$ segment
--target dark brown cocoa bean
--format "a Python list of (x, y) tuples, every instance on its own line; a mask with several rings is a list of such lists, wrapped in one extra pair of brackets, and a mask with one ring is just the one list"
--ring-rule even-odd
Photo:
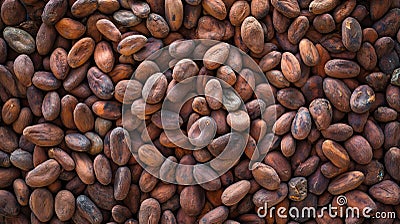
[(367, 208), (365, 207), (369, 207), (370, 213), (368, 214), (373, 214), (377, 209), (375, 202), (365, 193), (361, 191), (357, 190), (356, 190), (346, 193), (345, 195), (347, 199), (347, 203), (349, 205), (347, 206), (356, 207), (361, 210)]
[(332, 32), (336, 27), (335, 21), (331, 14), (322, 14), (316, 16), (313, 21), (313, 27), (319, 32), (323, 34)]
[(370, 120), (368, 120), (365, 125), (363, 135), (368, 141), (373, 149), (378, 149), (383, 146), (385, 136), (384, 135), (383, 131), (374, 121)]
[(10, 156), (10, 160), (11, 164), (20, 169), (24, 171), (28, 171), (32, 169), (33, 167), (33, 161), (32, 154), (31, 154), (28, 152), (20, 149), (16, 149), (18, 150), (13, 151)]
[(358, 51), (360, 49), (362, 42), (362, 29), (360, 25), (356, 19), (351, 17), (347, 17), (342, 23), (342, 40), (344, 45), (349, 51), (354, 52)]
[(358, 87), (357, 87), (352, 94), (350, 100), (350, 106), (353, 111), (357, 113), (363, 113), (369, 111), (369, 110), (371, 106), (375, 101), (375, 94), (372, 88), (366, 85), (362, 85)]
[(305, 35), (309, 28), (309, 21), (307, 17), (303, 16), (300, 16), (296, 18), (289, 27), (288, 30), (288, 40), (293, 44), (298, 44), (300, 41)]
[(344, 82), (341, 81), (336, 79), (326, 78), (323, 83), (323, 87), (325, 94), (329, 100), (333, 105), (335, 108), (343, 112), (348, 112), (351, 110), (350, 105), (350, 101), (351, 93), (349, 89)]
[(370, 195), (380, 202), (387, 204), (395, 205), (399, 204), (400, 199), (399, 196), (400, 187), (394, 182), (390, 180), (386, 180), (372, 186), (369, 190)]
[(121, 117), (121, 107), (120, 103), (113, 101), (96, 101), (92, 106), (92, 111), (98, 116), (104, 119), (111, 120), (116, 120)]
[(264, 159), (265, 164), (272, 167), (277, 173), (282, 181), (288, 181), (291, 177), (292, 174), (290, 165), (288, 160), (281, 154), (275, 151), (276, 152), (271, 152), (267, 154), (267, 155)]
[(294, 18), (299, 16), (300, 12), (300, 8), (298, 2), (293, 0), (288, 0), (282, 1), (272, 0), (271, 3), (275, 8), (277, 10), (284, 15), (289, 18)]
[(58, 89), (61, 85), (61, 83), (52, 73), (43, 71), (39, 71), (34, 73), (32, 80), (33, 85), (39, 89), (45, 91), (52, 91)]
[(289, 109), (297, 109), (304, 105), (305, 104), (305, 100), (303, 94), (298, 90), (294, 88), (289, 87), (289, 88), (282, 89), (277, 92), (277, 99), (280, 104), (285, 107)]
[(370, 145), (366, 139), (361, 136), (357, 135), (355, 135), (345, 142), (345, 147), (351, 158), (355, 161), (360, 164), (367, 164), (371, 161), (372, 157), (372, 149)]
[(88, 185), (87, 190), (87, 194), (90, 198), (98, 207), (102, 209), (111, 210), (113, 206), (117, 204), (117, 203), (113, 196), (113, 190), (112, 186), (106, 185), (102, 185), (96, 182), (92, 185)]
[(367, 42), (364, 42), (361, 46), (360, 50), (357, 53), (357, 60), (358, 62), (364, 69), (368, 70), (372, 70), (377, 64), (378, 59), (374, 48), (371, 43)]
[(395, 147), (391, 147), (388, 152), (386, 152), (384, 159), (384, 164), (389, 175), (396, 180), (399, 180), (400, 178), (399, 174), (400, 166), (398, 162), (398, 158), (400, 157), (400, 149)]
[(278, 190), (273, 191), (269, 191), (264, 189), (258, 190), (253, 196), (253, 202), (257, 207), (261, 207), (265, 205), (266, 202), (269, 208), (273, 206), (276, 205), (285, 199), (288, 194), (288, 189), (287, 184), (283, 183), (281, 183)]
[(213, 209), (206, 214), (200, 219), (199, 223), (223, 223), (228, 217), (229, 211), (227, 207), (223, 206), (219, 206), (219, 207)]
[(77, 210), (81, 213), (81, 215), (91, 223), (100, 223), (103, 221), (103, 217), (100, 210), (98, 208), (87, 196), (83, 195), (79, 195), (76, 200), (76, 206)]
[(19, 177), (21, 173), (20, 170), (14, 167), (10, 167), (12, 168), (0, 168), (0, 177), (2, 178), (0, 182), (0, 187), (4, 188), (8, 187), (12, 185), (14, 180), (15, 180)]
[(394, 18), (397, 18), (400, 14), (400, 10), (397, 8), (393, 8), (395, 9), (390, 10), (386, 15), (379, 20), (373, 24), (373, 28), (376, 30), (380, 37), (381, 36), (389, 36), (394, 37), (396, 33), (395, 34), (396, 30), (400, 27), (400, 22), (399, 22)]
[(297, 176), (308, 176), (312, 174), (318, 169), (318, 165), (320, 160), (318, 156), (311, 156), (310, 158), (306, 160), (298, 166), (294, 172), (294, 175)]
[(48, 151), (48, 153), (49, 157), (55, 159), (62, 167), (64, 169), (67, 171), (72, 171), (75, 167), (75, 163), (70, 155), (66, 152), (59, 148), (53, 148)]
[(337, 123), (335, 124), (331, 124), (327, 129), (321, 130), (322, 135), (326, 138), (331, 139), (335, 141), (344, 141), (348, 139), (353, 135), (353, 131), (352, 127), (346, 124), (342, 123)]
[(389, 149), (398, 145), (400, 141), (399, 133), (400, 131), (400, 123), (396, 121), (388, 123), (385, 125), (384, 132), (385, 138), (383, 147), (386, 149)]
[(71, 149), (75, 151), (81, 152), (85, 152), (86, 151), (90, 148), (90, 144), (91, 144), (88, 138), (81, 134), (77, 133), (72, 133), (70, 134), (66, 134), (64, 139), (67, 146)]
[(63, 17), (67, 10), (67, 8), (68, 2), (65, 0), (50, 0), (52, 1), (48, 1), (44, 9), (41, 17), (42, 17), (43, 24), (44, 23), (49, 25), (53, 25), (56, 23)]

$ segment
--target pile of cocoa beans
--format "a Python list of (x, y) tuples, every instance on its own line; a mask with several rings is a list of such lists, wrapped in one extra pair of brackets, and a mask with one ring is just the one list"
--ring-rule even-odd
[[(215, 223), (227, 224), (242, 223), (400, 223), (400, 0), (94, 0), (0, 0), (0, 223), (126, 223)], [(348, 216), (344, 213), (331, 216), (328, 207), (369, 209), (368, 215)], [(315, 208), (318, 216), (303, 215), (289, 216), (289, 208)], [(178, 107), (162, 109), (164, 103), (182, 101), (185, 95), (190, 97)], [(197, 77), (196, 82), (184, 84), (187, 79)], [(393, 215), (384, 219), (377, 216), (384, 213)], [(184, 88), (174, 92), (176, 86)], [(266, 216), (259, 213), (268, 210)]]

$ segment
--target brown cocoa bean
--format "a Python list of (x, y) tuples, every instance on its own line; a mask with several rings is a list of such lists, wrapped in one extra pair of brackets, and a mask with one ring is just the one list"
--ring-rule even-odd
[(92, 55), (94, 51), (95, 47), (95, 43), (93, 39), (88, 37), (85, 37), (76, 42), (72, 47), (69, 52), (67, 58), (68, 63), (71, 68), (77, 68), (84, 64)]
[(288, 160), (281, 154), (275, 151), (267, 154), (267, 155), (264, 159), (265, 164), (273, 168), (277, 173), (282, 181), (288, 181), (291, 177), (292, 174), (290, 164)]
[(347, 199), (347, 202), (348, 206), (355, 207), (361, 210), (365, 209), (366, 207), (370, 208), (368, 210), (370, 211), (369, 214), (372, 214), (376, 212), (377, 208), (376, 204), (367, 194), (363, 192), (358, 190), (354, 190), (347, 193), (345, 195)]
[(45, 120), (50, 121), (54, 120), (59, 116), (61, 108), (61, 103), (60, 98), (57, 92), (53, 91), (51, 91), (46, 94), (43, 100), (42, 107), (42, 114)]
[(290, 52), (286, 52), (282, 54), (281, 66), (282, 72), (285, 77), (288, 81), (293, 83), (298, 81), (301, 77), (301, 71), (300, 64), (296, 57), (291, 53)]
[[(237, 1), (235, 2), (234, 2), (229, 12), (229, 19), (232, 25), (236, 26), (240, 26), (245, 19), (246, 18), (250, 15), (250, 10), (253, 9), (246, 1)], [(260, 11), (260, 14), (262, 14), (261, 10), (262, 11), (261, 7), (257, 9), (258, 10)], [(251, 3), (253, 4), (257, 4), (258, 3)], [(261, 1), (259, 4), (262, 4)], [(267, 2), (266, 5), (269, 5)], [(256, 11), (256, 9), (252, 10), (255, 11)], [(259, 14), (257, 13), (256, 13), (254, 14)]]
[(128, 167), (119, 167), (116, 171), (114, 181), (114, 198), (117, 200), (122, 200), (126, 198), (129, 192), (129, 188), (131, 183), (131, 173)]
[(263, 49), (264, 41), (264, 36), (262, 27), (260, 23), (254, 17), (250, 16), (245, 19), (244, 20), (241, 26), (241, 39), (242, 37), (244, 43), (252, 52), (257, 53), (261, 53)]
[(158, 223), (159, 219), (160, 221), (161, 213), (161, 209), (160, 205), (156, 200), (152, 198), (148, 198), (141, 203), (138, 217), (139, 221), (139, 223)]
[(23, 135), (31, 142), (37, 145), (42, 146), (55, 146), (59, 144), (60, 144), (64, 137), (64, 132), (58, 126), (48, 123), (41, 123), (43, 124), (38, 124), (26, 127), (23, 132)]
[(79, 195), (76, 199), (76, 206), (77, 210), (81, 213), (81, 215), (91, 223), (95, 223), (98, 224), (102, 222), (103, 221), (103, 217), (100, 210), (99, 209), (87, 196), (83, 195)]
[(279, 189), (280, 183), (281, 181), (278, 175), (275, 170), (271, 167), (267, 165), (260, 163), (254, 163), (252, 173), (256, 181), (263, 187), (268, 190), (275, 190)]
[(228, 217), (229, 211), (227, 207), (223, 206), (218, 206), (220, 207), (217, 207), (205, 214), (199, 221), (199, 223), (223, 223)]
[(57, 89), (61, 86), (61, 82), (51, 73), (50, 72), (38, 71), (40, 72), (35, 72), (33, 77), (32, 80), (33, 85), (37, 87), (38, 89), (46, 91), (52, 91)]
[(264, 206), (266, 202), (269, 208), (273, 206), (278, 204), (284, 200), (288, 194), (288, 188), (286, 183), (281, 183), (278, 190), (272, 191), (271, 191), (264, 189), (259, 190), (253, 195), (253, 199), (252, 199), (255, 206), (260, 207)]
[(38, 188), (33, 191), (30, 197), (29, 202), (29, 206), (33, 213), (39, 221), (44, 222), (48, 222), (53, 217), (54, 211), (54, 199), (50, 191), (44, 188)]
[(94, 51), (94, 59), (95, 63), (100, 70), (106, 73), (111, 72), (114, 66), (114, 61), (115, 63), (113, 52), (110, 44), (104, 41), (102, 41), (98, 43), (97, 44)]
[(70, 191), (66, 190), (60, 190), (55, 197), (55, 200), (54, 209), (57, 216), (60, 221), (66, 221), (72, 218), (73, 215), (75, 211), (75, 198), (73, 194)]
[(78, 133), (73, 133), (69, 134), (66, 134), (64, 139), (67, 146), (71, 149), (78, 152), (83, 152), (87, 151), (90, 147), (90, 143), (91, 144), (88, 138), (82, 134)]
[(339, 195), (349, 191), (355, 189), (360, 185), (361, 185), (365, 178), (363, 173), (358, 171), (351, 171), (340, 175), (340, 176), (336, 177), (328, 187), (328, 191), (332, 194), (335, 195)]
[(301, 107), (294, 118), (291, 127), (291, 132), (294, 139), (301, 140), (307, 138), (311, 130), (312, 124), (311, 117), (310, 113), (307, 108), (303, 107)]
[(86, 28), (83, 24), (78, 21), (68, 18), (63, 18), (55, 24), (55, 27), (58, 33), (63, 37), (67, 39), (78, 39), (85, 34), (86, 30)]
[(120, 54), (128, 56), (133, 54), (137, 52), (142, 49), (147, 41), (147, 39), (145, 36), (141, 35), (131, 35), (127, 37), (126, 37), (119, 42), (118, 47), (118, 51)]
[(335, 141), (344, 141), (348, 139), (353, 135), (353, 131), (352, 127), (346, 124), (342, 123), (335, 123), (337, 124), (332, 124), (327, 128), (323, 130), (321, 130), (322, 135), (326, 138), (331, 139)]
[(116, 120), (121, 117), (121, 104), (117, 102), (113, 101), (96, 101), (92, 106), (92, 111), (98, 116), (104, 119), (111, 120)]
[(398, 158), (400, 157), (400, 149), (395, 147), (391, 147), (388, 152), (387, 151), (384, 157), (384, 162), (386, 169), (390, 176), (396, 180), (399, 180), (400, 178), (399, 174), (400, 166), (398, 162)]
[(400, 187), (394, 182), (390, 180), (385, 180), (381, 182), (372, 186), (369, 190), (370, 195), (380, 202), (387, 204), (395, 205), (399, 204), (399, 199), (400, 201), (399, 195)]
[(355, 135), (349, 139), (345, 142), (345, 147), (351, 158), (356, 162), (360, 164), (368, 164), (371, 160), (373, 155), (371, 146), (370, 145), (366, 139), (359, 135)]
[(72, 171), (75, 167), (75, 163), (71, 156), (60, 148), (53, 148), (48, 151), (48, 153), (49, 157), (55, 159), (62, 167), (64, 169), (67, 171)]
[(16, 28), (12, 27), (6, 27), (3, 31), (3, 36), (9, 47), (13, 49), (15, 51), (20, 54), (30, 54), (34, 52), (36, 47), (35, 42), (35, 41), (31, 35), (27, 32), (21, 29)]
[(348, 154), (346, 150), (339, 144), (331, 140), (325, 140), (322, 145), (322, 150), (325, 156), (336, 166), (340, 168), (346, 168), (348, 167), (350, 163), (350, 159)]
[[(92, 201), (100, 208), (102, 209), (111, 210), (117, 203), (117, 202), (112, 195), (113, 195), (113, 187), (109, 185), (103, 185), (96, 182), (92, 185), (88, 185), (87, 188), (87, 194)], [(139, 191), (140, 190), (136, 188), (136, 190), (138, 190)], [(131, 185), (134, 186), (136, 185)]]
[(93, 168), (93, 163), (92, 161), (87, 154), (73, 152), (72, 155), (72, 159), (73, 157), (76, 167), (75, 165), (75, 170), (78, 176), (83, 183), (88, 184), (93, 184), (95, 181), (95, 176)]
[(299, 108), (305, 104), (305, 99), (303, 94), (298, 90), (294, 88), (290, 87), (288, 88), (282, 89), (277, 92), (276, 95), (278, 102), (283, 106), (289, 109), (291, 109), (295, 110)]
[(246, 180), (241, 180), (243, 181), (235, 182), (237, 183), (231, 185), (227, 188), (226, 188), (222, 194), (221, 199), (223, 204), (227, 205), (225, 206), (230, 206), (236, 204), (242, 199), (243, 199), (250, 189), (250, 182)]
[(299, 16), (300, 14), (300, 8), (298, 2), (293, 0), (283, 0), (285, 1), (272, 0), (271, 3), (275, 8), (277, 10), (284, 15), (289, 18), (295, 18)]
[(33, 167), (33, 161), (32, 154), (28, 152), (21, 149), (16, 149), (18, 150), (13, 151), (10, 156), (10, 160), (11, 164), (20, 169), (24, 171), (28, 171), (32, 169)]
[[(23, 179), (16, 179), (13, 183), (13, 187), (16, 198), (18, 203), (22, 206), (27, 206), (29, 201), (29, 197), (30, 193), (29, 188)], [(12, 207), (12, 203), (8, 204)]]
[(18, 117), (19, 113), (20, 115), (21, 107), (20, 100), (17, 98), (11, 98), (5, 102), (2, 108), (1, 115), (1, 117), (4, 123), (8, 125), (12, 124)]
[[(165, 2), (165, 17), (172, 32), (173, 31), (177, 31), (181, 26), (183, 22), (184, 13), (183, 12), (183, 5), (181, 1), (179, 0), (168, 0), (166, 1)], [(207, 10), (206, 7), (205, 10)]]
[(313, 43), (310, 40), (306, 39), (302, 39), (299, 44), (299, 49), (302, 61), (303, 61), (305, 65), (310, 66), (316, 66), (320, 61), (320, 57), (317, 49)]
[(71, 12), (74, 17), (78, 18), (82, 18), (87, 16), (93, 13), (98, 7), (98, 3), (97, 1), (89, 0), (78, 0), (73, 3), (71, 7)]
[(150, 31), (151, 35), (155, 37), (156, 38), (164, 38), (169, 34), (170, 30), (168, 24), (163, 17), (155, 13), (150, 13), (148, 17), (147, 16), (146, 25), (147, 29)]
[(335, 21), (332, 15), (330, 14), (322, 14), (316, 16), (313, 21), (313, 26), (318, 32), (323, 34), (332, 32), (336, 27)]
[(18, 79), (20, 83), (27, 87), (31, 85), (32, 83), (31, 79), (32, 79), (34, 72), (34, 66), (32, 60), (27, 55), (23, 54), (21, 54), (15, 59), (14, 64), (14, 68), (13, 66), (14, 73)]

